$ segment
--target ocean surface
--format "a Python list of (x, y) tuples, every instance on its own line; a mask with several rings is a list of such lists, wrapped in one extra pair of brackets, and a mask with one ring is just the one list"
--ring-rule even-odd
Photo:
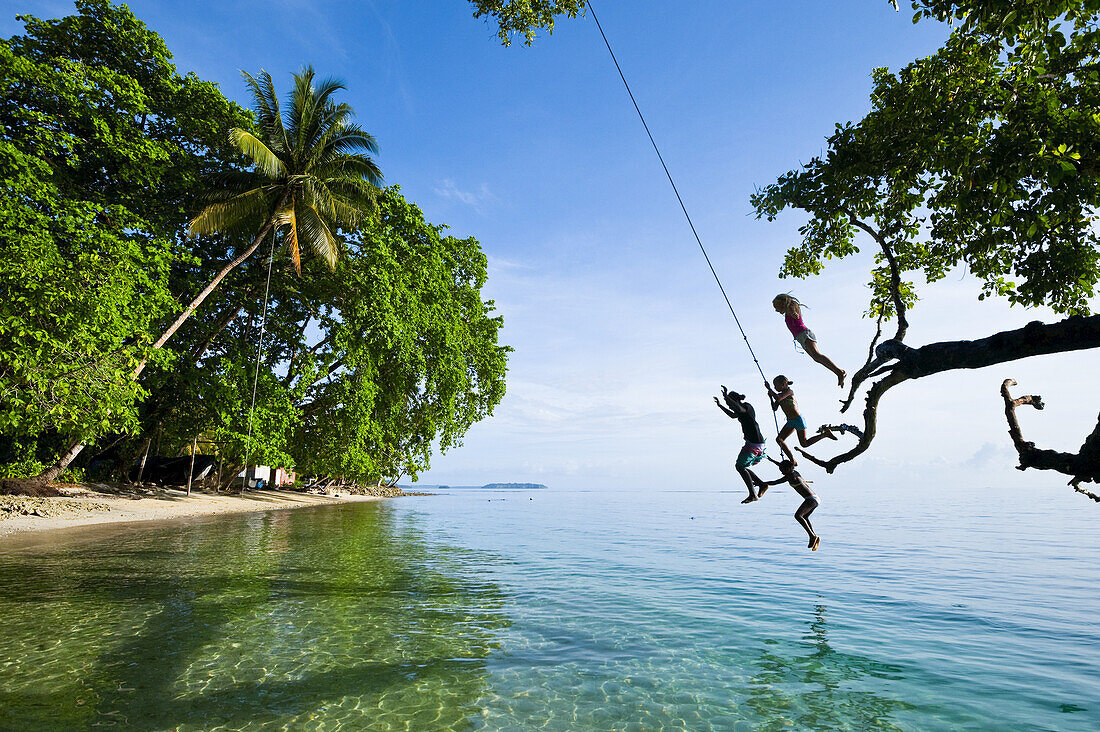
[(433, 496), (174, 522), (71, 530), (49, 537), (6, 539), (0, 546), (0, 730), (80, 730), (104, 727), (150, 730), (603, 730), (956, 729), (1100, 730), (1100, 507), (1062, 487), (1044, 489), (942, 488), (919, 494), (882, 488), (827, 492), (813, 520), (822, 540), (820, 551), (807, 552), (805, 535), (791, 516), (799, 501), (789, 488), (774, 488), (760, 503), (741, 506), (742, 491), (449, 491)]

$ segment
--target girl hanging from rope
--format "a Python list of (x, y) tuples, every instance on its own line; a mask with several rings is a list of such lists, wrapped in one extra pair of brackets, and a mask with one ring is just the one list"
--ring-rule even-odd
[(790, 484), (798, 494), (804, 498), (803, 502), (794, 514), (795, 519), (806, 531), (809, 537), (808, 548), (816, 552), (820, 543), (820, 538), (814, 531), (809, 519), (810, 514), (819, 506), (819, 501), (806, 480), (796, 471), (793, 461), (785, 460), (778, 462), (769, 457), (768, 459), (780, 469), (782, 477), (772, 481), (761, 481), (759, 491), (761, 496), (766, 492), (768, 487), (786, 482)]
[(823, 365), (835, 374), (838, 379), (838, 385), (843, 386), (846, 372), (838, 367), (832, 360), (822, 354), (818, 348), (815, 335), (803, 322), (801, 310), (802, 304), (795, 298), (788, 294), (779, 294), (773, 300), (773, 306), (778, 313), (784, 315), (786, 324), (795, 340), (813, 360)]
[(837, 439), (830, 427), (826, 426), (815, 437), (807, 437), (806, 424), (798, 409), (791, 386), (793, 382), (781, 374), (773, 379), (774, 389), (765, 379), (764, 384), (770, 398), (773, 412), (781, 407), (785, 415), (786, 420), (777, 437), (777, 442), (782, 451), (793, 464), (798, 465), (785, 441), (793, 433), (797, 433), (799, 444), (803, 447), (808, 447), (823, 439)]

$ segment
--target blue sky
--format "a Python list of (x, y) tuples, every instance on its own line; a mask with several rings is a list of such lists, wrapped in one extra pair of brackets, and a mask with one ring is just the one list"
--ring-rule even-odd
[[(464, 484), (533, 480), (562, 488), (741, 488), (732, 468), (741, 433), (710, 401), (720, 383), (749, 393), (765, 420), (766, 404), (757, 375), (590, 17), (561, 21), (553, 35), (505, 48), (465, 0), (267, 1), (130, 2), (135, 13), (165, 38), (179, 68), (217, 82), (229, 97), (249, 103), (238, 71), (269, 70), (284, 90), (291, 72), (308, 63), (344, 80), (360, 121), (380, 142), (382, 172), (435, 221), (480, 240), (492, 264), (487, 292), (505, 319), (504, 341), (513, 346), (507, 396), (493, 418), (472, 428), (463, 447), (437, 458), (422, 482)], [(836, 122), (858, 119), (867, 111), (871, 68), (900, 66), (937, 48), (948, 29), (894, 12), (886, 2), (757, 2), (601, 0), (596, 10), (767, 374), (789, 375), (809, 424), (836, 420), (837, 386), (829, 373), (797, 352), (769, 301), (776, 292), (792, 291), (811, 306), (805, 317), (826, 353), (851, 372), (862, 362), (874, 326), (862, 318), (870, 250), (810, 281), (780, 281), (776, 277), (785, 248), (797, 241), (798, 214), (770, 223), (750, 217), (750, 192), (819, 152)], [(820, 484), (919, 486), (950, 481), (980, 489), (1002, 483), (1065, 491), (1061, 475), (1016, 472), (997, 390), (1004, 377), (1017, 378), (1021, 393), (1042, 393), (1047, 411), (1021, 414), (1025, 436), (1046, 447), (1075, 450), (1095, 424), (1095, 403), (1079, 409), (1080, 397), (1097, 393), (1095, 355), (1072, 354), (922, 380), (893, 390), (881, 408), (880, 436), (864, 460), (829, 477), (809, 468)], [(924, 291), (907, 339), (913, 344), (980, 336), (1053, 315), (978, 301), (976, 280), (959, 273)], [(20, 0), (16, 10), (47, 18), (70, 13), (72, 3)], [(0, 31), (8, 37), (22, 26), (6, 13)]]

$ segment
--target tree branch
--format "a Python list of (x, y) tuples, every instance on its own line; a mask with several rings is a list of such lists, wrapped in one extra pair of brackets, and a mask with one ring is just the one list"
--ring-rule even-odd
[(1073, 476), (1069, 484), (1077, 491), (1100, 503), (1100, 496), (1079, 486), (1083, 482), (1100, 482), (1100, 415), (1096, 427), (1076, 454), (1036, 448), (1035, 444), (1024, 440), (1015, 412), (1018, 406), (1029, 404), (1039, 411), (1044, 408), (1041, 397), (1034, 394), (1013, 399), (1008, 389), (1018, 383), (1012, 379), (1005, 379), (1000, 389), (1005, 406), (1005, 413), (1009, 434), (1020, 460), (1017, 470), (1035, 469), (1050, 470)]
[(848, 408), (852, 402), (859, 387), (870, 376), (870, 372), (875, 359), (875, 347), (882, 333), (882, 324), (884, 317), (884, 311), (880, 308), (879, 314), (876, 323), (876, 333), (869, 346), (867, 359), (863, 365), (853, 375), (850, 381), (850, 390), (846, 399), (841, 402), (842, 406), (839, 412), (844, 413)]
[[(880, 358), (888, 355), (898, 361), (875, 373), (884, 373), (884, 377), (870, 388), (864, 413), (864, 435), (853, 449), (828, 460), (817, 459), (800, 450), (809, 459), (832, 473), (838, 465), (850, 461), (867, 450), (875, 435), (878, 403), (887, 390), (899, 383), (951, 370), (980, 368), (1033, 356), (1095, 348), (1100, 347), (1100, 315), (1085, 317), (1072, 317), (1049, 325), (1036, 321), (1016, 330), (1006, 331), (979, 340), (932, 343), (919, 348), (911, 348), (893, 340), (886, 341), (874, 349)], [(1100, 424), (1081, 449), (1090, 468), (1072, 474), (1094, 482), (1100, 480)]]
[(907, 348), (899, 357), (895, 370), (909, 378), (918, 378), (954, 369), (974, 369), (1034, 356), (1090, 349), (1100, 347), (1100, 314), (1086, 317), (1076, 316), (1051, 324), (1034, 321), (1019, 329), (997, 333), (986, 338), (972, 341), (952, 341), (929, 344), (915, 349)]
[(887, 390), (909, 378), (896, 372), (892, 372), (886, 377), (872, 385), (868, 392), (864, 414), (864, 425), (863, 434), (855, 447), (848, 451), (828, 460), (822, 460), (811, 455), (800, 448), (795, 448), (808, 459), (825, 469), (828, 473), (832, 473), (839, 465), (850, 461), (865, 452), (869, 447), (874, 438), (877, 428), (877, 413), (878, 403)]
[(908, 327), (904, 302), (901, 296), (901, 287), (900, 270), (895, 256), (885, 237), (879, 232), (858, 218), (851, 211), (846, 211), (851, 223), (867, 232), (878, 244), (888, 262), (891, 275), (890, 289), (898, 321), (898, 328), (893, 340), (903, 341)]

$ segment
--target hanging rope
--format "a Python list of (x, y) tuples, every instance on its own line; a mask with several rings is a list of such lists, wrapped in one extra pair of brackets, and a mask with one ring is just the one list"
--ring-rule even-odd
[[(767, 379), (719, 277), (704, 246), (671, 174), (629, 85), (599, 21), (591, 1), (589, 0), (586, 4), (593, 18), (627, 92), (640, 119), (678, 201), (696, 241), (731, 313), (752, 358), (762, 378), (766, 381)], [(777, 417), (773, 409), (773, 419), (778, 434), (779, 430)]]
[(258, 383), (258, 374), (262, 357), (263, 339), (265, 329), (272, 269), (276, 239), (276, 233), (274, 228), (271, 233), (272, 241), (267, 270), (262, 316), (257, 348), (257, 354), (249, 415), (245, 448), (244, 472), (242, 482), (242, 492), (246, 489), (248, 481), (248, 471), (254, 410), (256, 399)]

